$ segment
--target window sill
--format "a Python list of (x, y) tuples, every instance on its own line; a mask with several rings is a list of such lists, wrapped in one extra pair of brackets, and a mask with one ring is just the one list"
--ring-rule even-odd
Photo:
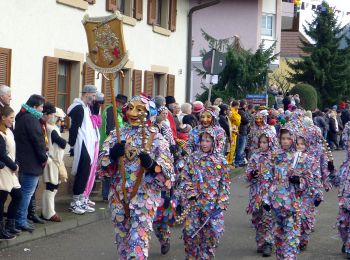
[(171, 35), (171, 31), (162, 27), (154, 25), (153, 26), (153, 32), (169, 37)]
[(83, 0), (56, 0), (56, 2), (62, 4), (73, 7), (83, 10), (84, 10), (84, 11), (88, 9), (88, 2), (87, 2)]
[(136, 26), (137, 20), (134, 18), (129, 16), (123, 15), (123, 24), (126, 24), (132, 26)]

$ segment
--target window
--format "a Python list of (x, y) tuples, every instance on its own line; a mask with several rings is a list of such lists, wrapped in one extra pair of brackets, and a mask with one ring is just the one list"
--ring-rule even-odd
[(132, 17), (138, 20), (142, 20), (143, 14), (143, 0), (106, 0), (106, 10), (110, 12), (114, 12), (117, 10), (126, 16)]
[(176, 29), (177, 4), (177, 0), (148, 0), (147, 19), (148, 24), (153, 25), (155, 25), (171, 31), (175, 31)]
[(154, 74), (153, 89), (152, 97), (153, 96), (154, 97), (160, 94), (161, 84), (161, 75), (159, 74)]
[(70, 82), (71, 67), (71, 63), (67, 61), (60, 60), (59, 62), (58, 73), (58, 80), (57, 99), (57, 103), (55, 104), (57, 107), (61, 108), (66, 111), (69, 105)]
[(10, 86), (11, 72), (11, 61), (12, 51), (11, 49), (1, 48), (0, 49), (0, 85), (4, 84), (5, 85)]
[(125, 92), (128, 85), (127, 76), (129, 72), (129, 70), (122, 70), (122, 73), (118, 73), (118, 76), (115, 78), (114, 83), (114, 92), (115, 93), (111, 94), (110, 83), (112, 82), (108, 80), (103, 77), (102, 82), (102, 93), (104, 93), (105, 97), (104, 107), (105, 106), (106, 106), (112, 102), (112, 97), (114, 97), (118, 95), (119, 94), (123, 94), (124, 96), (126, 92)]
[(272, 15), (262, 15), (262, 21), (261, 34), (264, 36), (273, 36), (273, 28), (274, 16)]
[(155, 97), (153, 96), (159, 95), (166, 96), (167, 92), (167, 79), (166, 74), (149, 71), (145, 71), (144, 76), (144, 90), (143, 92), (149, 96)]

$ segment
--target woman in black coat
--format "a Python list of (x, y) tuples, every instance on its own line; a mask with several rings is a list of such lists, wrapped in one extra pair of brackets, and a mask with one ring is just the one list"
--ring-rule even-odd
[(226, 140), (226, 144), (225, 153), (227, 153), (231, 143), (230, 124), (229, 120), (227, 116), (229, 110), (229, 106), (225, 104), (223, 104), (218, 107), (220, 107), (219, 122), (220, 125), (224, 130), (226, 134), (227, 139)]

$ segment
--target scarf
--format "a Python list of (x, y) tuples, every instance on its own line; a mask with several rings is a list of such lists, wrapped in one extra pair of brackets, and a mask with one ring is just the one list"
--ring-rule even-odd
[(39, 120), (43, 115), (44, 114), (31, 107), (26, 104), (24, 104), (23, 103), (22, 108), (24, 111), (22, 112), (27, 112), (31, 114), (37, 119)]

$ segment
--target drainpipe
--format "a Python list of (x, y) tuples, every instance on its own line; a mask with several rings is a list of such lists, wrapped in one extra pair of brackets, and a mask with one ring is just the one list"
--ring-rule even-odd
[(187, 55), (187, 59), (186, 78), (186, 102), (190, 102), (191, 96), (191, 80), (192, 54), (192, 17), (193, 13), (197, 11), (220, 3), (222, 1), (220, 0), (215, 0), (217, 1), (212, 1), (204, 4), (195, 6), (190, 9), (188, 17), (189, 17), (188, 28), (188, 32)]

